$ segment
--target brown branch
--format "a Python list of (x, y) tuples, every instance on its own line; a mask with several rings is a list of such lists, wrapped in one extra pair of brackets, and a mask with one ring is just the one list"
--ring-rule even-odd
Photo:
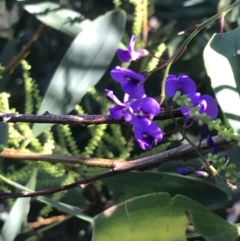
[[(77, 164), (89, 166), (93, 167), (112, 168), (115, 166), (115, 161), (110, 159), (98, 158), (85, 158), (73, 156), (59, 155), (47, 155), (31, 152), (24, 152), (16, 150), (10, 149), (5, 148), (0, 154), (0, 157), (5, 158), (21, 160), (41, 161), (48, 162), (53, 164), (57, 163), (61, 163), (75, 165)], [(120, 160), (116, 160), (118, 163), (124, 161), (119, 159)]]
[(28, 226), (32, 228), (38, 228), (44, 225), (49, 225), (53, 223), (62, 221), (66, 219), (66, 218), (70, 216), (62, 215), (57, 215), (59, 216), (48, 217), (50, 218), (40, 219), (39, 221), (28, 223)]
[[(11, 122), (15, 123), (19, 122), (38, 123), (44, 123), (65, 124), (76, 124), (81, 125), (102, 124), (107, 124), (124, 123), (123, 119), (119, 120), (115, 120), (113, 119), (108, 115), (57, 115), (51, 114), (48, 112), (45, 113), (41, 115), (21, 114), (4, 113), (0, 113), (0, 121), (5, 122)], [(169, 112), (164, 110), (159, 115), (154, 118), (154, 120), (163, 120), (171, 118), (170, 114)], [(175, 109), (173, 109), (172, 112), (174, 117), (181, 117), (183, 116), (179, 108)]]
[[(162, 164), (162, 163), (172, 159), (176, 159), (177, 157), (193, 153), (195, 152), (194, 148), (191, 145), (187, 144), (161, 153), (159, 153), (151, 156), (130, 161), (112, 161), (112, 171), (105, 173), (83, 180), (75, 182), (71, 184), (59, 187), (51, 188), (50, 189), (33, 192), (26, 192), (26, 191), (18, 193), (1, 193), (0, 198), (9, 198), (28, 197), (32, 197), (44, 195), (48, 195), (53, 193), (62, 191), (70, 189), (76, 187), (80, 185), (85, 185), (110, 177), (123, 173), (128, 172), (134, 170), (143, 170), (143, 169)], [(227, 143), (226, 137), (221, 137), (215, 136), (213, 139), (216, 146)], [(200, 150), (208, 149), (205, 139), (200, 146)], [(195, 146), (197, 146), (199, 142), (194, 142)]]
[(18, 66), (21, 61), (27, 57), (31, 50), (42, 35), (45, 31), (47, 29), (47, 25), (46, 25), (42, 23), (39, 27), (38, 29), (31, 39), (28, 43), (16, 57), (1, 71), (0, 70), (0, 75), (5, 75), (9, 73), (12, 73), (17, 66)]

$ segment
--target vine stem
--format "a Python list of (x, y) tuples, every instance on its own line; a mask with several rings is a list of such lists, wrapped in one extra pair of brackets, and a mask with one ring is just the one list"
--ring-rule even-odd
[[(7, 198), (30, 197), (34, 197), (38, 196), (47, 195), (58, 192), (66, 190), (83, 185), (87, 185), (94, 182), (123, 173), (125, 173), (134, 170), (142, 170), (156, 166), (161, 164), (172, 159), (176, 160), (184, 155), (185, 156), (189, 154), (195, 153), (195, 149), (191, 145), (187, 144), (176, 148), (171, 149), (167, 151), (150, 156), (129, 161), (109, 160), (113, 163), (112, 167), (108, 166), (113, 170), (108, 172), (86, 179), (75, 182), (64, 186), (56, 187), (44, 190), (34, 192), (28, 191), (16, 193), (0, 193), (0, 198)], [(227, 143), (226, 137), (214, 136), (213, 139), (215, 146)], [(200, 147), (201, 150), (208, 149), (208, 146), (205, 139), (202, 143)], [(0, 178), (4, 181), (8, 182), (10, 181), (1, 175), (0, 174)], [(42, 160), (45, 155), (35, 154), (40, 156), (38, 160)], [(46, 161), (51, 162), (51, 156), (48, 156)], [(64, 156), (66, 157), (64, 163), (68, 163), (68, 156)], [(5, 155), (4, 158), (13, 158), (13, 157)], [(31, 158), (29, 155), (27, 160), (31, 160)], [(104, 166), (106, 169), (106, 164), (102, 163)], [(195, 147), (198, 143), (194, 143)], [(37, 160), (35, 156), (33, 160)], [(79, 162), (79, 164), (85, 164), (80, 162)], [(87, 159), (90, 161), (92, 158)], [(4, 155), (3, 152), (0, 155)], [(52, 159), (54, 156), (52, 154)], [(57, 161), (55, 159), (54, 163)]]
[[(185, 51), (186, 50), (188, 45), (193, 38), (204, 28), (211, 23), (222, 17), (223, 13), (224, 15), (226, 14), (232, 10), (237, 6), (240, 5), (240, 0), (239, 0), (234, 3), (230, 5), (226, 8), (220, 11), (215, 15), (205, 21), (200, 24), (197, 24), (195, 29), (183, 43), (176, 51), (171, 58), (170, 58), (165, 70), (163, 80), (162, 79), (161, 94), (162, 98), (166, 97), (165, 96), (165, 89), (166, 79), (169, 72), (171, 66), (175, 59), (180, 57)], [(154, 72), (158, 70), (158, 68), (154, 71)]]

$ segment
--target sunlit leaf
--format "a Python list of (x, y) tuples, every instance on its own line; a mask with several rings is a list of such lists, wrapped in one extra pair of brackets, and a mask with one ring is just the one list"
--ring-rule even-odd
[[(91, 87), (92, 87), (100, 80), (114, 56), (120, 42), (125, 25), (125, 14), (121, 11), (115, 11), (107, 13), (107, 14), (96, 19), (92, 24), (91, 28), (85, 29), (76, 37), (55, 73), (49, 85), (48, 89), (38, 113), (38, 114), (42, 114), (47, 111), (53, 114), (68, 114), (81, 99)], [(33, 132), (36, 137), (43, 132), (46, 128), (52, 125), (45, 125), (35, 124), (33, 127)]]
[(25, 10), (34, 15), (37, 19), (46, 24), (52, 27), (73, 37), (77, 36), (84, 27), (88, 27), (91, 25), (91, 21), (87, 19), (84, 19), (84, 16), (77, 12), (63, 7), (60, 4), (48, 1), (36, 2), (32, 2), (25, 0), (18, 0), (23, 6)]
[(193, 225), (199, 234), (204, 237), (208, 241), (225, 241), (227, 240), (232, 241), (236, 241), (239, 235), (239, 227), (228, 223), (228, 222), (211, 212), (209, 209), (190, 199), (186, 197), (180, 195), (176, 195), (173, 199), (173, 206), (180, 208), (185, 209), (187, 214), (188, 214)]
[(230, 224), (210, 211), (210, 210), (198, 203), (182, 195), (176, 195), (173, 199), (168, 193), (155, 193), (137, 197), (126, 201), (118, 205), (112, 207), (106, 210), (95, 218), (95, 224), (94, 241), (106, 241), (110, 240), (119, 241), (125, 240), (152, 241), (179, 241), (186, 240), (186, 232), (187, 228), (190, 223), (194, 226), (198, 233), (208, 241), (236, 241), (238, 236), (238, 227)]
[(153, 241), (186, 241), (186, 232), (189, 222), (188, 218), (185, 213), (185, 210), (174, 207), (171, 201), (171, 197), (167, 194), (152, 194), (131, 199), (116, 206), (111, 207), (99, 215), (95, 219), (95, 224), (94, 241), (120, 241), (124, 240)]
[(237, 29), (224, 34), (220, 39), (218, 34), (214, 34), (208, 43), (204, 50), (204, 60), (206, 69), (209, 76), (211, 80), (211, 84), (214, 91), (219, 104), (230, 124), (236, 131), (240, 129), (240, 95), (240, 67), (240, 28), (235, 28)]

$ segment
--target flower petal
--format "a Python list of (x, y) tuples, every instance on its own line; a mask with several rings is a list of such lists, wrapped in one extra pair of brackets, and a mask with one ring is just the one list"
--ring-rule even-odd
[(196, 106), (200, 103), (201, 99), (201, 94), (198, 92), (195, 92), (187, 94), (188, 98), (190, 98), (190, 102), (194, 108)]
[(154, 143), (152, 141), (150, 138), (146, 138), (142, 139), (137, 139), (137, 141), (139, 145), (142, 150), (147, 150), (152, 148)]
[(179, 167), (181, 168), (177, 168), (177, 172), (182, 175), (188, 175), (194, 172), (195, 170), (195, 168), (191, 167)]
[(131, 123), (133, 118), (134, 118), (133, 114), (129, 111), (125, 111), (124, 116), (124, 120), (129, 123)]
[(116, 67), (110, 71), (110, 74), (113, 79), (118, 82), (122, 85), (127, 83), (128, 82), (125, 77), (125, 73), (124, 75), (123, 70), (121, 70), (122, 68), (118, 66)]
[[(201, 99), (201, 95), (198, 91), (197, 93), (192, 92), (194, 93), (187, 94), (188, 98), (190, 98), (190, 102), (194, 108), (196, 106), (200, 103)], [(189, 107), (188, 109), (186, 106), (181, 106), (180, 109), (182, 113), (185, 117), (189, 117), (190, 113)]]
[(137, 141), (141, 149), (146, 150), (150, 149), (151, 147), (152, 149), (153, 143), (154, 145), (152, 138), (147, 137), (143, 137), (143, 132), (144, 128), (143, 125), (141, 125), (139, 126), (134, 128), (134, 134), (135, 138)]
[(165, 90), (166, 94), (170, 97), (174, 97), (178, 89), (177, 81), (177, 77), (174, 75), (169, 75), (166, 80)]
[(119, 48), (117, 52), (119, 60), (122, 62), (129, 62), (131, 59), (131, 54), (130, 56), (129, 51), (120, 49)]
[(125, 107), (119, 106), (114, 106), (116, 107), (109, 108), (109, 112), (111, 117), (116, 120), (118, 120), (122, 118)]
[(163, 137), (162, 131), (161, 130), (154, 122), (150, 121), (150, 125), (147, 125), (144, 123), (134, 127), (134, 135), (140, 146), (143, 150), (149, 149), (154, 145), (156, 145), (157, 141), (161, 141)]
[(134, 98), (139, 99), (143, 98), (145, 96), (145, 92), (144, 87), (140, 84), (136, 84), (135, 82), (131, 81), (129, 81), (129, 82), (123, 85), (122, 86), (123, 89), (125, 93), (129, 94), (130, 98)]
[(106, 89), (105, 88), (105, 92), (106, 92), (108, 97), (117, 105), (122, 106), (127, 106), (123, 103), (114, 95), (113, 91)]
[(208, 134), (207, 138), (206, 143), (207, 141), (207, 145), (210, 147), (213, 147), (214, 146), (214, 142), (210, 134), (209, 136)]
[(124, 97), (124, 101), (123, 99), (124, 103), (129, 101), (129, 97), (130, 98), (128, 94), (125, 93)]
[(151, 124), (152, 123), (152, 119), (151, 121), (148, 117), (144, 116), (138, 116), (132, 115), (132, 119), (129, 121), (127, 122), (129, 123), (135, 127), (141, 126), (143, 129), (145, 125), (146, 126), (147, 126)]
[(146, 98), (142, 98), (141, 103), (142, 101), (141, 105), (141, 109), (144, 114), (149, 114), (154, 116), (159, 114), (160, 112), (160, 106), (158, 102), (154, 99), (150, 97), (144, 97)]
[(159, 141), (161, 141), (163, 137), (163, 135), (162, 131), (158, 125), (153, 122), (151, 122), (151, 124), (147, 126), (145, 126), (145, 133), (149, 136), (150, 136), (155, 139)]
[(209, 116), (210, 116), (212, 120), (216, 119), (218, 115), (219, 110), (218, 108), (218, 104), (216, 100), (212, 97), (209, 95), (202, 95), (201, 97), (201, 101), (202, 100), (206, 101), (206, 108), (204, 112)]
[(137, 101), (132, 102), (131, 107), (132, 108), (134, 112), (140, 112), (141, 110), (141, 101), (139, 100), (135, 100)]
[(137, 82), (144, 82), (145, 80), (145, 78), (143, 74), (140, 74), (133, 71), (129, 69), (118, 67), (120, 66), (118, 66), (111, 70), (110, 74), (113, 79), (118, 82), (122, 85), (123, 85), (132, 80), (136, 81)]
[(180, 75), (178, 78), (177, 83), (178, 81), (178, 88), (181, 92), (183, 94), (188, 94), (194, 92), (198, 91), (197, 90), (197, 88), (195, 82), (190, 78), (186, 75)]
[(136, 38), (133, 34), (128, 44), (128, 51), (131, 56), (132, 56), (132, 54), (134, 51), (136, 40)]
[(189, 117), (190, 113), (190, 110), (185, 106), (180, 106), (180, 109), (182, 113), (185, 117)]

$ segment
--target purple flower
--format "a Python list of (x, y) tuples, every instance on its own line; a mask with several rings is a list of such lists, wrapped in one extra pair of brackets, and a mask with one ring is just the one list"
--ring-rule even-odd
[(199, 112), (200, 114), (205, 113), (209, 116), (210, 116), (212, 120), (216, 119), (218, 115), (219, 110), (218, 109), (218, 104), (216, 100), (212, 97), (209, 95), (203, 95), (201, 96), (200, 107)]
[(126, 93), (124, 99), (124, 103), (123, 103), (114, 95), (113, 91), (111, 91), (107, 89), (105, 89), (105, 91), (107, 94), (107, 95), (116, 105), (115, 107), (109, 108), (110, 116), (114, 119), (118, 120), (122, 118), (124, 116), (125, 121), (127, 121), (129, 117), (128, 113), (125, 112), (128, 110), (130, 102), (129, 104), (128, 99), (129, 97)]
[(136, 126), (142, 124), (142, 122), (146, 122), (146, 119), (150, 121), (152, 120), (154, 116), (158, 115), (160, 112), (160, 106), (158, 102), (154, 99), (150, 97), (145, 97), (140, 100), (132, 101), (133, 102), (130, 101), (129, 107), (126, 111), (124, 117), (125, 121), (132, 125)]
[(135, 42), (136, 42), (136, 38), (133, 34), (128, 44), (128, 49), (126, 50), (118, 49), (118, 57), (120, 61), (124, 62), (135, 61), (144, 56), (148, 56), (149, 54), (149, 52), (148, 51), (144, 49), (140, 49), (134, 50)]
[(121, 84), (121, 86), (125, 93), (129, 94), (129, 97), (132, 98), (140, 99), (144, 97), (145, 95), (145, 91), (143, 85), (144, 80), (145, 82), (145, 76), (142, 74), (140, 74), (128, 69), (122, 68), (118, 66), (117, 67), (112, 70), (111, 70), (110, 74), (113, 79)]
[[(200, 105), (199, 114), (205, 113), (209, 116), (210, 116), (212, 120), (216, 119), (219, 110), (218, 109), (218, 105), (216, 100), (212, 97), (208, 95), (202, 95), (201, 97), (200, 93), (191, 93), (187, 95), (190, 99), (190, 103), (191, 103), (193, 107)], [(190, 113), (190, 110), (185, 106), (181, 106), (180, 109), (184, 116), (189, 117)]]
[(183, 94), (188, 94), (194, 92), (196, 92), (197, 88), (196, 85), (193, 80), (186, 75), (181, 75), (177, 77), (174, 75), (169, 75), (166, 80), (165, 90), (166, 94), (170, 97), (174, 97), (177, 91), (179, 91)]
[(214, 142), (211, 136), (212, 135), (208, 135), (206, 141), (206, 142), (209, 147), (213, 147), (214, 146)]
[(153, 146), (157, 144), (157, 142), (162, 140), (163, 136), (162, 130), (160, 129), (158, 125), (157, 125), (149, 119), (145, 117), (139, 117), (138, 122), (135, 122), (134, 128), (134, 132), (135, 138), (139, 144), (142, 149), (145, 150), (152, 148)]
[(149, 97), (145, 97), (143, 98), (135, 101), (131, 104), (131, 108), (132, 108), (134, 112), (141, 112), (142, 114), (149, 115), (150, 117), (150, 118), (155, 116), (159, 114), (160, 112), (160, 106), (158, 102), (153, 98)]

